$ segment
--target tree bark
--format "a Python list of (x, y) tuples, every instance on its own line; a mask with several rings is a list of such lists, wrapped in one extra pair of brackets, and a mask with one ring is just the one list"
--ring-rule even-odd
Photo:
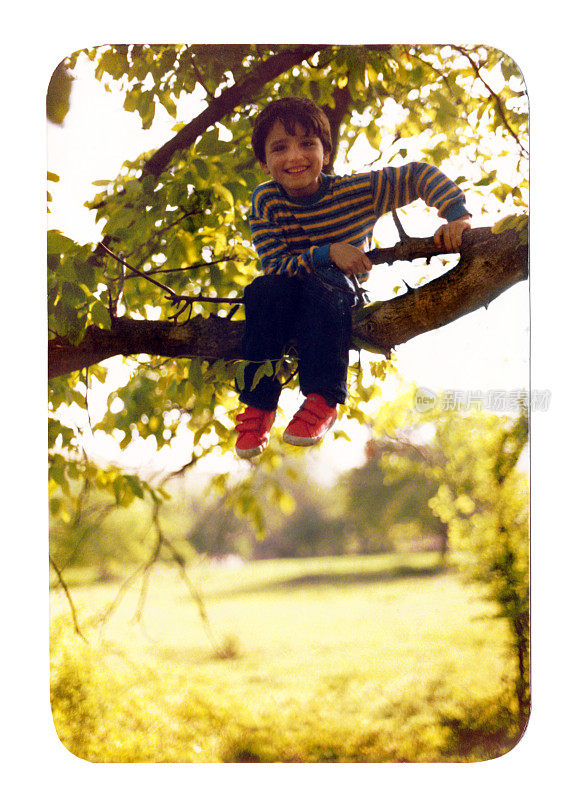
[(321, 107), (329, 121), (332, 139), (332, 150), (329, 157), (328, 164), (324, 166), (324, 172), (328, 173), (332, 172), (338, 149), (341, 125), (344, 118), (349, 112), (352, 96), (347, 86), (342, 88), (334, 86), (331, 97), (334, 103), (333, 107), (326, 105)]
[[(464, 232), (460, 260), (457, 266), (438, 278), (415, 290), (411, 290), (395, 299), (373, 305), (369, 312), (354, 322), (354, 341), (367, 349), (384, 353), (388, 358), (395, 347), (421, 334), (443, 326), (465, 315), (488, 305), (495, 298), (512, 286), (528, 277), (528, 247), (518, 229), (509, 228), (498, 234), (493, 234), (490, 228), (478, 228)], [(412, 242), (413, 258), (429, 255), (434, 246), (433, 239), (421, 240), (412, 239), (401, 243), (395, 248), (408, 250)]]
[[(356, 311), (353, 325), (354, 347), (389, 355), (395, 347), (421, 334), (443, 326), (488, 304), (507, 289), (528, 277), (528, 249), (518, 230), (509, 228), (498, 234), (492, 233), (490, 227), (465, 231), (458, 265), (437, 279), (390, 300), (374, 303)], [(136, 320), (124, 317), (114, 319), (111, 331), (89, 326), (80, 343), (73, 344), (61, 337), (50, 339), (48, 347), (49, 378), (70, 373), (116, 355), (131, 355), (143, 353), (155, 356), (186, 358), (200, 357), (212, 361), (222, 358), (228, 360), (241, 358), (241, 344), (244, 322), (211, 315), (207, 317), (197, 316), (182, 325), (169, 321)], [(409, 239), (390, 249), (371, 251), (373, 263), (384, 263), (393, 260), (409, 260), (439, 254), (432, 239)]]

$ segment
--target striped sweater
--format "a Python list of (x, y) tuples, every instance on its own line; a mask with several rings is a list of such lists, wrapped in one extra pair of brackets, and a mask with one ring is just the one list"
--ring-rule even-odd
[(437, 209), (441, 216), (451, 221), (467, 213), (463, 192), (455, 184), (434, 166), (419, 162), (413, 162), (398, 168), (390, 167), (377, 171), (346, 176), (322, 175), (322, 182), (317, 192), (309, 197), (292, 198), (274, 181), (265, 182), (253, 191), (250, 221), (253, 244), (259, 256), (263, 273), (297, 275), (330, 264), (329, 245), (338, 242), (346, 242), (366, 251), (370, 246), (375, 222), (384, 214), (420, 198)]

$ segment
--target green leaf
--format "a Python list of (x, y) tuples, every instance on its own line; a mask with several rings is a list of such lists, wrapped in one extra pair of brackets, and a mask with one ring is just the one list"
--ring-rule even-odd
[(202, 363), (200, 358), (195, 358), (190, 361), (188, 376), (189, 381), (196, 391), (197, 392), (201, 391), (204, 381), (204, 377), (202, 367)]
[(111, 319), (109, 310), (102, 302), (98, 301), (91, 306), (90, 313), (93, 324), (105, 329), (111, 329)]
[(251, 386), (251, 390), (254, 390), (262, 378), (266, 376), (270, 378), (273, 374), (274, 369), (271, 361), (267, 360), (256, 369)]
[(158, 99), (171, 117), (175, 118), (177, 110), (176, 105), (174, 101), (171, 97), (169, 93), (164, 93), (159, 95)]
[(251, 390), (254, 390), (264, 375), (264, 364), (259, 366), (255, 372), (251, 386)]
[(487, 176), (479, 180), (474, 182), (474, 186), (484, 186), (489, 185), (494, 182), (497, 174), (497, 170), (492, 170)]
[(204, 134), (196, 145), (197, 152), (209, 156), (222, 155), (233, 151), (234, 143), (219, 140), (219, 131), (215, 128), (211, 131), (209, 131)]
[(519, 215), (510, 215), (497, 222), (491, 229), (493, 233), (501, 233), (508, 229), (512, 229), (518, 231), (520, 238), (520, 245), (526, 245), (528, 242), (528, 237), (529, 221), (528, 214), (523, 214)]
[(124, 476), (126, 483), (128, 487), (132, 492), (135, 496), (142, 499), (144, 496), (144, 491), (140, 481), (138, 477), (134, 475), (130, 475), (126, 474)]
[(47, 234), (47, 251), (48, 255), (67, 253), (69, 251), (75, 246), (75, 242), (57, 230), (49, 230)]
[(210, 172), (209, 167), (206, 161), (202, 159), (194, 159), (192, 163), (201, 179), (205, 181), (208, 179)]
[(428, 149), (424, 149), (423, 152), (427, 158), (431, 160), (435, 166), (440, 166), (444, 160), (450, 156), (450, 151), (445, 143), (439, 143), (434, 148)]
[(137, 109), (141, 117), (142, 123), (142, 128), (145, 130), (150, 128), (155, 115), (155, 110), (156, 110), (152, 91), (143, 92), (137, 101)]
[(245, 385), (244, 373), (247, 365), (250, 362), (242, 360), (238, 365), (235, 378), (238, 389), (241, 391), (244, 389)]
[(522, 230), (526, 228), (528, 223), (528, 219), (527, 215), (508, 215), (494, 224), (491, 230), (492, 233), (501, 233), (505, 230), (510, 229), (515, 229)]
[(130, 113), (134, 112), (137, 107), (137, 103), (139, 92), (133, 91), (129, 91), (126, 95), (123, 106), (124, 110)]

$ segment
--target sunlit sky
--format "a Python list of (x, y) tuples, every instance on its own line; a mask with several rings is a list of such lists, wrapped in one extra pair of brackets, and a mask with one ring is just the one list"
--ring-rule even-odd
[[(93, 221), (93, 213), (83, 205), (99, 191), (92, 181), (114, 178), (119, 172), (122, 162), (161, 145), (173, 135), (172, 125), (188, 121), (202, 109), (202, 100), (194, 95), (179, 102), (177, 121), (159, 108), (150, 130), (143, 130), (138, 113), (130, 114), (122, 109), (123, 97), (116, 91), (107, 92), (94, 77), (91, 63), (79, 58), (69, 112), (62, 126), (48, 125), (48, 169), (58, 174), (61, 180), (49, 186), (53, 199), (48, 224), (79, 242), (100, 241), (100, 231)], [(528, 387), (529, 353), (529, 316), (528, 285), (523, 281), (492, 302), (489, 308), (466, 316), (443, 328), (415, 338), (397, 349), (397, 367), (404, 380), (433, 391), (486, 392), (490, 390), (508, 392)], [(188, 440), (176, 442), (171, 459), (167, 451), (156, 455), (153, 442), (136, 442), (122, 454), (111, 439), (98, 435), (86, 437), (84, 446), (96, 456), (138, 467), (148, 464), (155, 468), (176, 468), (190, 458)], [(403, 263), (390, 267), (382, 264), (374, 268), (368, 283), (370, 299), (382, 299), (393, 296), (393, 290), (404, 278), (410, 285), (421, 272), (410, 264)], [(320, 450), (326, 461), (339, 467), (350, 466), (362, 458), (362, 447), (369, 433), (353, 424), (350, 428), (353, 444), (329, 437)], [(430, 236), (443, 220), (415, 204), (400, 212), (403, 225), (411, 236)], [(496, 204), (481, 214), (481, 199), (471, 194), (466, 198), (474, 227), (490, 225), (511, 211)], [(392, 217), (388, 215), (378, 223), (375, 234), (381, 245), (391, 245), (398, 239)], [(374, 158), (374, 152), (365, 144), (353, 148), (350, 170), (359, 171)], [(104, 390), (98, 385), (90, 398), (94, 419), (98, 419), (105, 407)], [(281, 406), (289, 416), (300, 402), (299, 393), (285, 392)], [(125, 375), (120, 359), (110, 360), (113, 385)], [(389, 111), (389, 131), (393, 131), (393, 107)], [(389, 400), (397, 385), (384, 388)], [(458, 163), (445, 171), (454, 178)]]

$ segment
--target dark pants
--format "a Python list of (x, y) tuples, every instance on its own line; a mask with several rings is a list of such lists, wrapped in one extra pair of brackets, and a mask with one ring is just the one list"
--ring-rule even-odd
[(247, 405), (266, 410), (276, 410), (281, 389), (280, 383), (276, 378), (264, 376), (255, 387), (251, 388), (259, 364), (267, 360), (278, 361), (292, 338), (297, 340), (299, 383), (303, 395), (314, 393), (322, 395), (328, 404), (345, 403), (347, 396), (347, 375), (352, 324), (351, 311), (354, 301), (351, 283), (336, 266), (319, 268), (319, 277), (312, 273), (303, 276), (263, 275), (254, 280), (244, 291), (246, 322), (242, 344), (243, 358), (251, 362), (245, 369), (244, 380), (245, 388), (240, 394), (241, 401)]

